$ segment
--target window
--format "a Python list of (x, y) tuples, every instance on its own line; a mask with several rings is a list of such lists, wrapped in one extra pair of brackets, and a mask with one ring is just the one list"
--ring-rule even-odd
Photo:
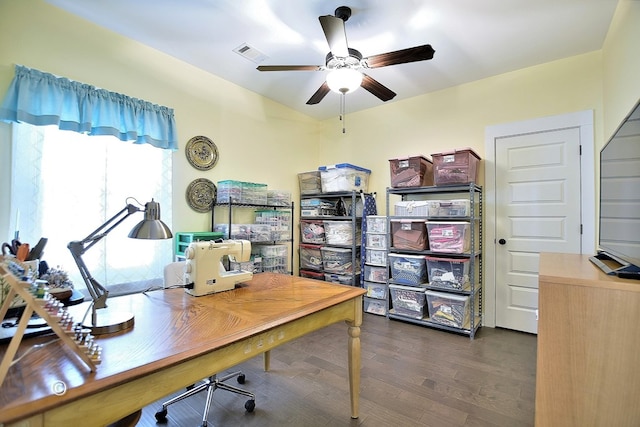
[[(68, 272), (77, 290), (86, 287), (66, 245), (71, 241), (83, 239), (130, 203), (141, 207), (152, 198), (161, 205), (161, 219), (171, 227), (171, 151), (157, 148), (147, 144), (134, 144), (122, 141), (112, 136), (89, 136), (75, 132), (59, 130), (56, 126), (36, 126), (13, 123), (11, 206), (12, 219), (21, 241), (35, 245), (42, 236), (48, 239), (42, 258), (51, 267), (59, 267)], [(132, 227), (144, 218), (142, 212), (131, 216), (85, 253), (83, 259), (94, 278), (114, 294), (138, 291), (162, 283), (163, 267), (172, 260), (172, 240), (140, 240), (127, 238)]]

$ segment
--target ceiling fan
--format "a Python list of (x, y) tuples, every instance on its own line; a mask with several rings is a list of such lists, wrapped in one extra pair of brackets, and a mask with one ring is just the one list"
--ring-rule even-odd
[(263, 65), (256, 67), (260, 71), (321, 71), (330, 70), (327, 79), (306, 103), (310, 105), (317, 104), (332, 90), (344, 94), (352, 91), (360, 86), (384, 102), (394, 98), (397, 94), (360, 70), (369, 69), (432, 59), (435, 51), (429, 44), (371, 56), (364, 58), (358, 50), (348, 47), (345, 28), (345, 23), (351, 15), (351, 9), (346, 6), (340, 6), (334, 11), (334, 16), (328, 15), (320, 16), (319, 20), (331, 51), (326, 55), (325, 66), (315, 65)]

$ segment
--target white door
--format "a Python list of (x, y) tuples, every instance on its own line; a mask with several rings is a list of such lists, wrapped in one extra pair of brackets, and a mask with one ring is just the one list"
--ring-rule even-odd
[(585, 111), (509, 124), (487, 127), (485, 174), (485, 216), (484, 321), (486, 326), (496, 326), (537, 334), (538, 280), (539, 252), (580, 253), (592, 253), (595, 249), (595, 210), (593, 112)]
[(496, 326), (537, 333), (536, 311), (538, 307), (538, 264), (540, 252), (580, 253), (581, 249), (580, 168), (580, 136), (577, 128), (559, 130), (501, 138), (496, 145), (496, 235), (498, 242), (496, 249), (496, 276), (497, 280), (496, 297)]

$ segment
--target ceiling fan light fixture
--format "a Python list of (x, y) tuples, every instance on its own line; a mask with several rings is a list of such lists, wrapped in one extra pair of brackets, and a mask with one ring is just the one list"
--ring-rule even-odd
[(327, 84), (332, 91), (343, 94), (351, 93), (361, 86), (363, 78), (363, 74), (355, 69), (349, 68), (339, 68), (328, 73), (326, 80)]

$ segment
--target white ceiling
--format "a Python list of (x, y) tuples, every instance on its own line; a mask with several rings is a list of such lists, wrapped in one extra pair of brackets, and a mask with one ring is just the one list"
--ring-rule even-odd
[[(364, 57), (430, 43), (436, 52), (432, 60), (367, 70), (367, 74), (398, 94), (389, 103), (534, 65), (601, 49), (618, 0), (255, 0), (45, 0), (52, 4), (106, 28), (159, 50), (211, 73), (317, 119), (338, 116), (340, 95), (331, 92), (318, 105), (305, 105), (307, 101), (324, 81), (326, 71), (258, 72), (255, 63), (232, 51), (245, 43), (267, 56), (259, 65), (323, 65), (329, 49), (318, 19), (319, 15), (332, 15), (338, 6), (349, 6), (353, 13), (345, 25), (349, 47), (359, 50)], [(347, 95), (346, 103), (347, 113), (378, 106), (384, 103), (364, 89)]]

